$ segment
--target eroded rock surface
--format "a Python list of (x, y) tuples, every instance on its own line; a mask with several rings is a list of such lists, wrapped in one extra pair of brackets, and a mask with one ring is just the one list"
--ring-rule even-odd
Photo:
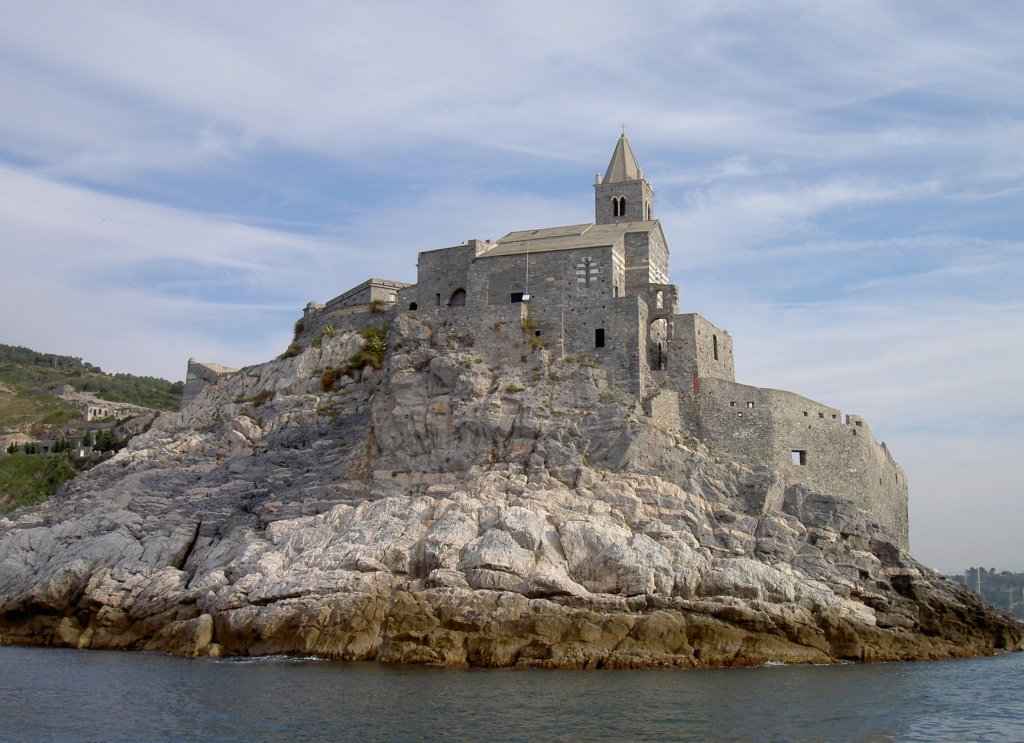
[(349, 370), (325, 393), (322, 370), (343, 368), (365, 341), (357, 334), (338, 334), (294, 357), (240, 371), (203, 391), (185, 412), (165, 415), (117, 456), (73, 481), (50, 503), (0, 520), (0, 642), (163, 651), (184, 655), (296, 653), (355, 659), (497, 666), (616, 667), (937, 658), (1022, 648), (1020, 626), (901, 551), (861, 510), (814, 492), (791, 487), (778, 511), (761, 512), (777, 476), (720, 461), (684, 432), (658, 429), (587, 360), (553, 360), (508, 330), (511, 353), (501, 362), (483, 360), (469, 342), (405, 315), (392, 325), (385, 367)]

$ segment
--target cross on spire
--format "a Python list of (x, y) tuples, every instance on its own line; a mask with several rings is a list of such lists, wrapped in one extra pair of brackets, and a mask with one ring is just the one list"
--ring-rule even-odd
[(624, 122), (623, 124), (620, 125), (620, 126), (623, 135), (625, 134), (625, 130), (627, 126)]

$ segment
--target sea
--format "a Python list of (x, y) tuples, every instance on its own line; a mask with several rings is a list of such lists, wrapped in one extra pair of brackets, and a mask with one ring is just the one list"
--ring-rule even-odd
[(537, 741), (1024, 741), (1024, 653), (966, 660), (829, 666), (774, 666), (704, 670), (560, 671), (523, 669), (481, 670), (368, 664), (285, 657), (187, 660), (159, 654), (0, 647), (0, 741)]

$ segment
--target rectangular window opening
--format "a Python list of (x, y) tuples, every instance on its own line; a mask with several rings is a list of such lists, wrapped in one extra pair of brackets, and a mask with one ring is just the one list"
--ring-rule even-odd
[(753, 409), (754, 407), (754, 402), (749, 401), (746, 403), (746, 407), (749, 409)]
[(524, 292), (511, 292), (511, 303), (522, 303), (524, 298)]
[(800, 466), (806, 466), (807, 462), (807, 454), (806, 450), (791, 450), (791, 458), (792, 464)]
[(713, 357), (715, 361), (719, 360), (718, 343), (717, 335), (713, 335)]
[(595, 347), (605, 347), (605, 328), (596, 328), (595, 331)]

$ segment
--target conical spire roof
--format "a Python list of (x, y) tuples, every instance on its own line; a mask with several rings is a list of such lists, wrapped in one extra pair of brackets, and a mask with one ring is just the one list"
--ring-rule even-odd
[(625, 133), (622, 133), (617, 143), (604, 178), (603, 182), (608, 183), (641, 180), (642, 173)]

